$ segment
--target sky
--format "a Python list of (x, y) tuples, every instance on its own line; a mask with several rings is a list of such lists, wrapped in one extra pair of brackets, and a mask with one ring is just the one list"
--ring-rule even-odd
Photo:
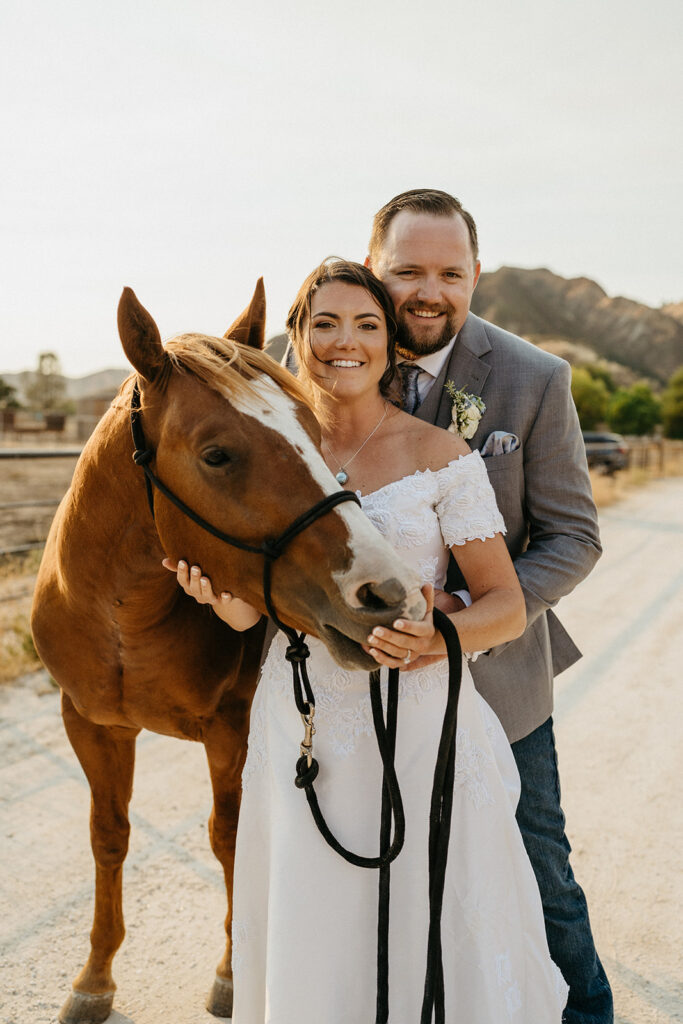
[(483, 0), (478, 5), (457, 0), (353, 0), (322, 4), (306, 0), (117, 0), (116, 5), (89, 0), (3, 0), (0, 15), (0, 122), (4, 154), (0, 166), (0, 374), (35, 367), (40, 351), (55, 351), (70, 377), (126, 364), (116, 332), (116, 307), (123, 285), (132, 287), (167, 338), (186, 330), (221, 335), (248, 302), (258, 276), (265, 276), (269, 336), (282, 332), (287, 310), (303, 278), (326, 255), (364, 260), (373, 215), (393, 194), (420, 186), (441, 188), (459, 197), (478, 223), (483, 268), (544, 266), (566, 277), (592, 277), (608, 292), (654, 305), (683, 300), (681, 247), (683, 142), (681, 129), (683, 4), (676, 0)]

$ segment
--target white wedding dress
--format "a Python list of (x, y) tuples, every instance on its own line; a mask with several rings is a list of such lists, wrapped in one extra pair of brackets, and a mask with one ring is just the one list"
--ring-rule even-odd
[[(375, 1020), (378, 871), (351, 866), (326, 844), (316, 828), (304, 793), (293, 786), (303, 727), (293, 699), (291, 671), (283, 656), (287, 640), (280, 632), (269, 650), (253, 705), (238, 832), (234, 891), (233, 958), (235, 993), (233, 1024), (371, 1024)], [(560, 1024), (568, 989), (548, 953), (540, 896), (515, 818), (520, 781), (510, 747), (496, 715), (476, 692), (465, 660), (458, 713), (454, 802), (441, 929), (448, 1024)], [(432, 667), (400, 673), (396, 768), (406, 816), (406, 844), (391, 869), (389, 981), (390, 1024), (419, 1024), (426, 962), (428, 919), (428, 816), (436, 753), (444, 714), (448, 677), (446, 660)], [(319, 641), (312, 639), (309, 672), (316, 701), (315, 756), (321, 765), (315, 787), (323, 815), (341, 844), (361, 855), (378, 854), (382, 771), (373, 728), (367, 672), (340, 669)], [(449, 547), (504, 530), (482, 459), (476, 451), (435, 472), (416, 472), (361, 498), (364, 512), (425, 582), (444, 585)]]

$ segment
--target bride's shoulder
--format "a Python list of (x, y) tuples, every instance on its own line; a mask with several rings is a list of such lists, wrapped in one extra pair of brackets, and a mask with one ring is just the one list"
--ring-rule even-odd
[(422, 469), (437, 471), (460, 457), (471, 454), (470, 446), (460, 437), (440, 427), (427, 423), (405, 413), (396, 418), (395, 427), (397, 434), (401, 435), (404, 444), (413, 451)]

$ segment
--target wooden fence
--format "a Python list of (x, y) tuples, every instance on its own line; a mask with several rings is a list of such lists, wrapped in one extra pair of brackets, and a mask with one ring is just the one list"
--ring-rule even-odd
[[(650, 478), (672, 475), (683, 475), (683, 441), (634, 437), (626, 438), (629, 448), (629, 459), (628, 468), (618, 474), (620, 482), (636, 482), (644, 476)], [(0, 460), (76, 458), (80, 455), (81, 447), (60, 447), (12, 448), (0, 446)], [(61, 498), (61, 494), (53, 499), (26, 500), (21, 502), (2, 502), (2, 488), (0, 483), (0, 514), (5, 511), (13, 511), (21, 508), (57, 506)], [(0, 557), (22, 554), (43, 547), (45, 540), (35, 540), (0, 549)]]
[[(0, 446), (0, 461), (9, 460), (13, 461), (39, 459), (39, 460), (70, 459), (78, 458), (81, 452), (81, 447), (66, 447), (52, 448), (46, 447), (26, 448), (4, 447)], [(57, 508), (62, 497), (61, 493), (49, 498), (37, 498), (23, 497), (18, 501), (7, 501), (5, 489), (2, 484), (2, 477), (0, 473), (0, 515), (7, 513), (11, 515), (24, 509)], [(41, 539), (25, 540), (21, 543), (11, 545), (0, 548), (0, 557), (22, 555), (34, 550), (44, 548), (45, 538)]]
[(636, 437), (625, 438), (629, 446), (629, 458), (628, 469), (634, 471), (640, 470), (653, 477), (671, 475), (683, 475), (683, 441), (658, 438)]

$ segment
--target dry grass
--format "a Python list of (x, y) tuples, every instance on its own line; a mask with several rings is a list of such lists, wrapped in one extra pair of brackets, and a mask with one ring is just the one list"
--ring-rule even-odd
[(25, 556), (4, 559), (0, 565), (0, 684), (10, 682), (20, 676), (38, 670), (41, 664), (34, 647), (29, 625), (31, 601), (41, 552), (34, 551)]
[[(30, 542), (43, 540), (46, 536), (57, 505), (69, 485), (76, 462), (76, 458), (11, 460), (2, 464), (2, 502), (28, 502), (36, 500), (54, 500), (54, 506), (7, 508), (0, 511), (0, 549)], [(10, 682), (20, 676), (38, 669), (42, 666), (34, 649), (29, 626), (31, 602), (41, 555), (41, 550), (35, 550), (23, 555), (0, 556), (0, 684)]]
[(679, 442), (664, 442), (663, 454), (658, 446), (644, 444), (632, 451), (630, 468), (608, 475), (591, 470), (590, 475), (594, 499), (598, 508), (608, 507), (620, 501), (631, 489), (648, 485), (655, 480), (673, 476), (683, 476), (683, 444)]

